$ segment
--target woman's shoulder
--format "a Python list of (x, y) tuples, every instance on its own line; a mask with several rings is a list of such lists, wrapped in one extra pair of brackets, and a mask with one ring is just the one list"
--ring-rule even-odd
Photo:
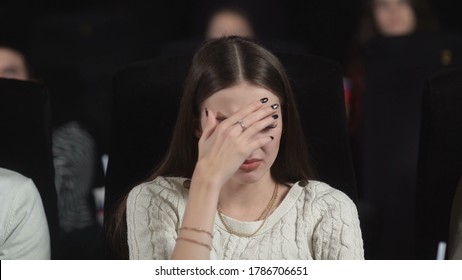
[(188, 190), (185, 187), (187, 184), (188, 179), (179, 177), (169, 177), (159, 176), (154, 179), (150, 181), (144, 182), (136, 186), (130, 191), (129, 196), (129, 200), (144, 198), (149, 198), (156, 197), (164, 199), (172, 199), (182, 197), (184, 197)]
[(22, 185), (32, 180), (28, 178), (19, 173), (12, 170), (1, 168), (0, 169), (0, 178), (2, 181), (2, 185), (12, 185), (16, 186), (18, 185)]
[[(38, 192), (35, 185), (31, 179), (26, 177), (21, 174), (11, 170), (0, 168), (0, 193), (3, 197), (7, 197), (7, 193), (10, 196), (21, 196), (24, 198), (31, 197), (31, 194), (38, 195)], [(28, 193), (25, 195), (21, 194)]]
[(330, 205), (335, 204), (354, 205), (354, 203), (346, 194), (339, 190), (323, 182), (314, 180), (303, 180), (294, 184), (303, 188), (304, 192), (305, 200), (311, 200), (314, 204)]

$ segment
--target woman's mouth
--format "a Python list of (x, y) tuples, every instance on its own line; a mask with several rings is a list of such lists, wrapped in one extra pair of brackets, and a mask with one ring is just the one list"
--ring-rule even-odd
[(250, 172), (256, 169), (260, 166), (262, 161), (257, 159), (250, 159), (243, 162), (239, 169), (245, 172)]

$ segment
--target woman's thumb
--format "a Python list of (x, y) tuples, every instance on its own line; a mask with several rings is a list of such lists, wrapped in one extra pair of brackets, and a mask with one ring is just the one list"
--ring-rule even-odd
[(201, 136), (205, 137), (204, 136), (207, 138), (212, 134), (217, 124), (216, 117), (215, 113), (211, 110), (207, 108), (205, 108), (206, 122), (205, 126), (203, 129), (203, 134), (206, 134)]

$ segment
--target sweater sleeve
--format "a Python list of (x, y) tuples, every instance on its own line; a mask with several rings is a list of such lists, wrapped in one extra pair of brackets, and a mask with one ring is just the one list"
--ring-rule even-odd
[(337, 260), (346, 259), (350, 260), (357, 259), (364, 259), (363, 244), (358, 215), (356, 207), (352, 200), (343, 193), (330, 187), (328, 190), (324, 190), (319, 193), (314, 200), (312, 212), (318, 216), (318, 221), (315, 227), (312, 240), (315, 259), (324, 259)]
[(11, 201), (2, 206), (9, 206), (2, 211), (8, 212), (8, 218), (0, 235), (0, 259), (23, 259), (27, 260), (50, 259), (50, 239), (47, 221), (40, 195), (33, 182), (27, 178), (23, 177), (22, 183), (14, 186), (9, 186), (11, 191)]
[(175, 190), (172, 184), (160, 177), (153, 181), (136, 187), (130, 192), (127, 203), (127, 228), (129, 252), (130, 259), (155, 259), (160, 260), (165, 259), (169, 259), (173, 251), (176, 241), (178, 224), (179, 224), (178, 206), (182, 197), (181, 193)]

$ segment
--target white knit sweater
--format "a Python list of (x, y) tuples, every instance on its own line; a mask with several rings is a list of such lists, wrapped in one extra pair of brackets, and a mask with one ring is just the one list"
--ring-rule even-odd
[[(282, 259), (363, 259), (363, 244), (356, 207), (354, 203), (343, 193), (322, 182), (314, 181), (305, 182), (306, 186), (302, 186), (304, 182), (298, 182), (293, 185), (281, 203), (268, 218), (266, 223), (256, 235), (249, 238), (232, 235), (226, 231), (218, 216), (216, 216), (212, 244), (211, 259), (259, 259), (263, 260)], [(173, 251), (180, 226), (182, 221), (188, 195), (188, 190), (183, 186), (184, 178), (164, 177), (159, 177), (152, 181), (144, 183), (136, 187), (130, 192), (127, 203), (128, 242), (130, 259), (168, 259)], [(261, 221), (251, 222), (245, 222), (226, 217), (227, 222), (232, 228), (241, 233), (253, 233), (260, 225)]]
[(11, 170), (0, 168), (0, 260), (33, 260), (50, 259), (50, 241), (49, 230), (45, 213), (40, 195), (35, 185), (31, 179), (27, 178), (20, 174)]

